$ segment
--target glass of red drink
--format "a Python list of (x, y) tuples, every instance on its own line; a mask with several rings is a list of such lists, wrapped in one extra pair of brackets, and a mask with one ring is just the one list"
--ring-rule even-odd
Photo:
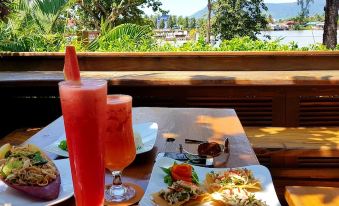
[(104, 203), (104, 162), (103, 141), (105, 129), (106, 117), (107, 87), (107, 82), (104, 80), (81, 80), (81, 82), (69, 81), (64, 81), (59, 83), (59, 88), (62, 110), (64, 121), (69, 155), (75, 196), (77, 206), (102, 206)]
[(107, 95), (107, 112), (106, 131), (104, 140), (105, 162), (105, 167), (111, 171), (113, 176), (113, 184), (105, 190), (105, 200), (108, 202), (120, 202), (128, 200), (135, 196), (135, 188), (122, 184), (121, 177), (121, 173), (125, 167), (132, 163), (136, 155), (136, 147), (135, 149), (132, 121), (132, 97), (127, 95)]

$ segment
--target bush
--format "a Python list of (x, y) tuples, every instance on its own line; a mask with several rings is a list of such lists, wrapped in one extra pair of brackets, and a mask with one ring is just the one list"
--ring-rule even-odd
[[(90, 51), (113, 52), (158, 52), (197, 51), (319, 51), (328, 50), (323, 44), (314, 44), (307, 47), (299, 47), (294, 41), (287, 44), (282, 44), (280, 40), (268, 41), (258, 40), (254, 40), (249, 37), (239, 37), (223, 41), (217, 46), (213, 46), (207, 44), (202, 37), (197, 41), (189, 41), (180, 46), (176, 46), (168, 42), (161, 44), (154, 38), (151, 30), (147, 27), (130, 24), (124, 24), (112, 29), (104, 30), (99, 37), (88, 45), (85, 45), (82, 41), (77, 38), (70, 40), (61, 33), (53, 33), (45, 34), (41, 32), (37, 32), (35, 27), (32, 26), (17, 30), (14, 25), (9, 22), (7, 23), (0, 23), (0, 51), (21, 52), (27, 51), (30, 52), (42, 52), (47, 51), (51, 52), (58, 51), (63, 51), (66, 44), (71, 44), (75, 45), (78, 51)], [(339, 49), (339, 44), (336, 49)]]

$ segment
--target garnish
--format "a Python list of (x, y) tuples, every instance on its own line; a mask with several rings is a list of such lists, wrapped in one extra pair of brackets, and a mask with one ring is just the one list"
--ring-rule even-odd
[(47, 163), (48, 161), (48, 160), (42, 157), (40, 152), (39, 151), (35, 153), (34, 154), (32, 160), (32, 165), (42, 165)]
[(184, 164), (177, 164), (175, 161), (172, 166), (172, 167), (167, 168), (161, 167), (161, 168), (166, 174), (165, 178), (164, 176), (164, 181), (167, 185), (171, 186), (173, 183), (174, 182), (181, 180), (192, 183), (199, 184), (199, 179), (196, 172), (195, 172), (193, 167), (191, 165), (183, 163)]
[(58, 146), (59, 148), (65, 151), (68, 151), (68, 149), (66, 140), (62, 140), (62, 142), (61, 140)]
[(76, 55), (76, 51), (74, 46), (66, 46), (65, 60), (64, 67), (64, 72), (65, 80), (75, 81), (80, 82), (80, 71), (78, 63), (78, 60)]

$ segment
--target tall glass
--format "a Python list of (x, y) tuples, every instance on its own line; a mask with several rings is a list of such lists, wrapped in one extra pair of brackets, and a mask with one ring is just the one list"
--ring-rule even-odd
[(59, 83), (59, 88), (62, 110), (64, 121), (71, 168), (75, 197), (77, 206), (100, 206), (104, 204), (104, 170), (103, 147), (103, 138), (106, 120), (107, 82), (103, 80), (82, 80), (81, 83), (69, 81), (64, 81)]
[(135, 158), (136, 154), (132, 124), (132, 97), (127, 95), (108, 95), (107, 100), (107, 121), (105, 138), (104, 142), (105, 154), (105, 167), (111, 171), (113, 176), (113, 184), (105, 190), (105, 198), (107, 202), (119, 202), (131, 199), (135, 196), (135, 191), (132, 187), (122, 184), (121, 177), (121, 173), (125, 167), (132, 163)]

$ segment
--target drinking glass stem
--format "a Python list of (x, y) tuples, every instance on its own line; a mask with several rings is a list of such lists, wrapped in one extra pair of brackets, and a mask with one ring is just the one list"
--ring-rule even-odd
[(113, 179), (112, 187), (111, 187), (109, 192), (111, 196), (123, 196), (125, 192), (125, 190), (122, 184), (121, 175), (122, 172), (120, 171), (112, 171)]
[(114, 171), (112, 172), (113, 178), (113, 185), (117, 186), (121, 186), (122, 184), (121, 175), (121, 171)]

